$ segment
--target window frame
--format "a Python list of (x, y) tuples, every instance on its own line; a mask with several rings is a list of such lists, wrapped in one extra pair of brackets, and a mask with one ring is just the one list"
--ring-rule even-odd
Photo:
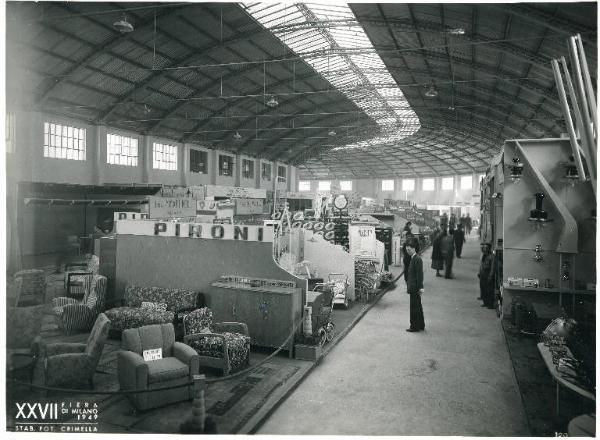
[[(242, 158), (242, 168), (241, 173), (242, 173), (241, 177), (244, 179), (251, 180), (249, 179), (254, 179), (255, 175), (254, 170), (255, 161), (251, 159)], [(246, 172), (246, 164), (250, 165), (249, 166), (248, 172)]]
[[(311, 182), (309, 181), (298, 181), (298, 191), (301, 192), (310, 192), (311, 188)], [(307, 184), (308, 187), (307, 188), (303, 188), (303, 183), (304, 184)], [(304, 185), (305, 187), (307, 185)]]
[[(441, 182), (441, 190), (444, 191), (450, 191), (454, 190), (454, 177), (442, 177)], [(449, 188), (445, 188), (444, 186), (444, 182), (450, 181), (451, 183), (451, 187)]]
[[(106, 162), (108, 165), (112, 165), (132, 167), (137, 167), (139, 163), (139, 142), (138, 138), (132, 136), (124, 135), (112, 132), (107, 132), (106, 143)], [(113, 143), (111, 146), (111, 140), (115, 141), (115, 137), (120, 139), (120, 143)], [(123, 154), (124, 148), (129, 149), (129, 154)], [(118, 153), (114, 150), (119, 147), (121, 149)], [(135, 156), (130, 152), (135, 148)], [(129, 145), (125, 145), (125, 140), (128, 140)], [(124, 157), (126, 163), (121, 163)], [(111, 162), (111, 156), (112, 154), (112, 161)]]
[[(261, 162), (261, 180), (268, 181), (272, 181), (272, 164), (268, 162)], [(267, 166), (268, 168), (268, 176), (265, 172)]]
[[(277, 181), (280, 182), (286, 182), (287, 180), (287, 167), (284, 165), (278, 165), (277, 168)], [(283, 171), (283, 176), (281, 173), (282, 169)]]
[[(460, 180), (459, 182), (461, 191), (462, 190), (472, 190), (473, 188), (473, 179), (471, 175), (464, 175), (460, 176)], [(465, 180), (468, 179), (469, 185), (468, 187), (463, 186), (463, 181), (467, 181)]]
[[(422, 190), (425, 191), (435, 191), (435, 178), (423, 178), (422, 183)], [(432, 185), (431, 188), (426, 188), (425, 186), (425, 182), (427, 181), (431, 181)]]
[[(331, 180), (319, 180), (318, 183), (318, 191), (331, 191)], [(322, 188), (322, 184), (327, 187), (328, 188)]]
[[(157, 170), (168, 171), (178, 171), (178, 149), (177, 145), (163, 143), (161, 142), (153, 142), (152, 149), (153, 169)], [(163, 160), (163, 155), (167, 155), (171, 159), (174, 157), (174, 161), (172, 160)], [(160, 147), (163, 151), (158, 152), (156, 147)], [(160, 160), (157, 156), (157, 153), (160, 153)], [(165, 147), (166, 147), (168, 151), (164, 151)]]
[[(208, 152), (202, 149), (190, 148), (189, 151), (190, 152), (189, 157), (189, 172), (197, 174), (201, 174), (205, 175), (208, 174)], [(191, 158), (193, 154), (202, 156), (202, 167), (196, 166), (193, 170), (192, 166), (195, 165)]]
[[(382, 179), (381, 182), (381, 191), (389, 192), (393, 192), (395, 189), (395, 180), (393, 179)], [(389, 188), (387, 188), (387, 186), (391, 186), (391, 189)]]
[[(235, 165), (234, 157), (227, 154), (223, 154), (219, 153), (219, 176), (233, 177), (233, 169)], [(227, 166), (224, 164), (227, 163)]]
[[(339, 181), (340, 185), (340, 190), (343, 191), (352, 191), (353, 185), (353, 181), (351, 180), (341, 180)], [(349, 184), (349, 188), (344, 188), (344, 184)]]
[[(413, 179), (402, 179), (401, 185), (402, 189), (402, 191), (408, 192), (415, 191), (416, 187), (416, 181), (413, 177)], [(408, 189), (405, 189), (405, 183), (407, 183), (410, 182), (412, 183), (412, 188)]]
[[(45, 121), (43, 127), (43, 158), (60, 159), (82, 161), (86, 161), (87, 147), (87, 129), (72, 125), (68, 125), (61, 123)], [(75, 149), (75, 143), (80, 144)], [(63, 141), (67, 144), (63, 147)], [(60, 149), (61, 153), (57, 153)]]

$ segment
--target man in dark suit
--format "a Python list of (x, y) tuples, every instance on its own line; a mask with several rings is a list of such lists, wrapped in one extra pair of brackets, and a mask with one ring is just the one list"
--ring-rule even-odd
[(406, 250), (410, 257), (410, 262), (406, 270), (406, 274), (407, 292), (410, 296), (410, 327), (405, 331), (414, 332), (423, 331), (425, 327), (422, 304), (421, 301), (421, 296), (424, 291), (423, 286), (423, 265), (421, 257), (416, 252), (418, 245), (416, 238), (410, 238), (406, 244)]

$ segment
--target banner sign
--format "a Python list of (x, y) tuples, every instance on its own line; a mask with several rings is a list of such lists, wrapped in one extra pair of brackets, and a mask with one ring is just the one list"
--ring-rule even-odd
[(288, 199), (301, 199), (312, 200), (316, 197), (316, 193), (306, 192), (282, 192), (282, 194), (280, 194), (280, 197), (284, 197)]
[(156, 236), (169, 237), (212, 239), (269, 242), (273, 242), (273, 228), (254, 225), (206, 224), (208, 223), (180, 223), (145, 220), (119, 220), (116, 224), (116, 234), (121, 235)]
[(161, 218), (168, 217), (166, 218), (179, 217), (191, 217), (196, 215), (196, 199), (188, 197), (166, 197), (148, 196), (149, 204), (149, 212), (150, 218)]
[(260, 189), (241, 187), (224, 186), (214, 185), (206, 185), (206, 197), (217, 197), (240, 198), (257, 198), (262, 199), (266, 198), (266, 189)]
[(162, 197), (181, 197), (204, 198), (205, 192), (204, 186), (197, 186), (183, 187), (175, 186), (171, 187), (165, 186), (156, 194)]
[(196, 209), (198, 212), (198, 214), (216, 214), (217, 210), (217, 206), (218, 202), (213, 200), (197, 200), (196, 205)]
[(129, 220), (146, 219), (150, 218), (148, 213), (126, 212), (114, 212), (114, 221), (121, 220)]
[(354, 256), (360, 256), (377, 257), (377, 243), (374, 225), (362, 224), (350, 224), (348, 227), (350, 254)]
[(264, 203), (262, 199), (250, 199), (238, 198), (234, 199), (236, 207), (236, 215), (263, 214), (263, 209)]

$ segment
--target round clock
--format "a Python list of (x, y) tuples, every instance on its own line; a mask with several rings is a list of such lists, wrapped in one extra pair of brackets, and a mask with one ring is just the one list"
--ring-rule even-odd
[(348, 200), (344, 194), (339, 194), (341, 195), (336, 196), (333, 202), (334, 205), (337, 209), (341, 210), (345, 209), (348, 204)]

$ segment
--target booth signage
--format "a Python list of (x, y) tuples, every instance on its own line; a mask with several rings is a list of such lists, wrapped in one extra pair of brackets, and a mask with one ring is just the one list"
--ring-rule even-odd
[(121, 220), (131, 220), (146, 219), (150, 218), (148, 213), (126, 212), (114, 212), (114, 221)]
[(149, 212), (150, 218), (177, 217), (192, 217), (196, 215), (196, 199), (188, 197), (168, 197), (148, 196), (149, 204)]
[(264, 203), (262, 199), (250, 199), (238, 198), (234, 199), (236, 206), (236, 215), (263, 214), (263, 207)]
[(350, 253), (355, 256), (362, 256), (377, 257), (377, 243), (375, 229), (375, 225), (361, 224), (350, 224), (348, 228), (349, 238)]
[(206, 197), (217, 197), (240, 198), (245, 198), (262, 199), (266, 198), (266, 189), (260, 189), (241, 187), (224, 186), (214, 185), (206, 185)]
[(179, 197), (183, 198), (185, 197), (200, 198), (204, 198), (205, 188), (202, 186), (191, 186), (189, 187), (163, 187), (159, 194), (162, 197)]
[(313, 200), (316, 195), (315, 193), (305, 192), (285, 192), (287, 193), (282, 193), (281, 196), (286, 198), (289, 199), (298, 199), (309, 200)]
[(198, 213), (205, 214), (216, 214), (218, 202), (213, 200), (197, 200), (196, 205), (196, 209)]
[(210, 239), (269, 242), (273, 242), (273, 229), (261, 226), (251, 225), (214, 224), (200, 223), (182, 223), (141, 220), (121, 220), (117, 222), (116, 231), (118, 235), (134, 235)]

